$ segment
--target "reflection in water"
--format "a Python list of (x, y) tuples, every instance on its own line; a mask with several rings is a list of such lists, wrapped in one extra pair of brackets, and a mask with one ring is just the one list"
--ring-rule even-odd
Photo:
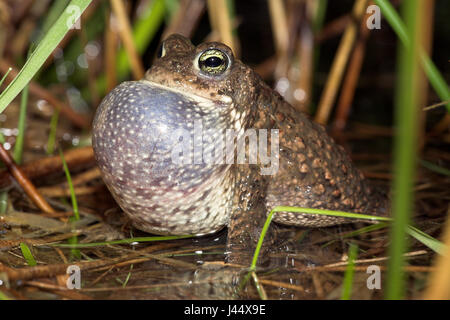
[[(134, 265), (132, 269), (128, 266), (109, 272), (100, 283), (92, 286), (100, 291), (88, 290), (89, 294), (96, 298), (113, 299), (260, 299), (260, 294), (251, 278), (243, 290), (239, 290), (240, 284), (248, 272), (247, 266), (227, 265), (223, 264), (226, 239), (226, 229), (218, 234), (194, 239), (182, 240), (187, 245), (171, 250), (165, 250), (164, 254), (158, 253), (146, 262)], [(333, 293), (334, 289), (339, 288), (343, 278), (343, 273), (312, 272), (315, 266), (321, 266), (339, 261), (342, 256), (343, 246), (341, 240), (332, 240), (340, 228), (313, 229), (313, 230), (278, 227), (277, 240), (263, 268), (257, 270), (259, 284), (269, 299), (322, 299)], [(92, 273), (85, 281), (85, 287), (90, 287), (90, 283), (102, 273)], [(129, 273), (132, 273), (125, 287), (120, 287), (120, 281), (126, 279)], [(102, 288), (115, 287), (115, 290), (102, 290)]]

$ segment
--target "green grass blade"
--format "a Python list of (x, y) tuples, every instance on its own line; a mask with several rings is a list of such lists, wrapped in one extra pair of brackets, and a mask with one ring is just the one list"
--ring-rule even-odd
[[(137, 19), (133, 26), (133, 39), (138, 53), (143, 54), (145, 50), (153, 39), (158, 29), (164, 20), (165, 13), (166, 9), (164, 0), (156, 0), (151, 2), (143, 12)], [(128, 76), (130, 69), (130, 64), (125, 49), (121, 48), (117, 56), (117, 60), (116, 64), (117, 68), (117, 77), (119, 81), (124, 79)], [(106, 90), (106, 78), (104, 74), (97, 79), (96, 85), (99, 93), (103, 95)]]
[(9, 297), (0, 290), (0, 300), (11, 300)]
[(0, 194), (0, 214), (5, 214), (8, 206), (8, 192), (6, 191), (1, 191)]
[(446, 176), (450, 176), (450, 170), (439, 166), (433, 163), (421, 159), (419, 161), (421, 165), (429, 170)]
[(408, 46), (410, 41), (408, 31), (407, 33), (406, 27), (404, 23), (395, 9), (392, 5), (388, 0), (373, 0), (376, 4), (381, 10), (384, 16), (403, 44), (403, 45)]
[[(11, 66), (8, 70), (0, 80), (0, 87), (1, 87), (6, 78), (11, 71), (12, 70)], [(4, 144), (5, 143), (5, 139), (3, 134), (0, 131), (0, 143)], [(4, 193), (5, 192), (2, 192), (2, 197)]]
[(383, 217), (368, 215), (351, 213), (340, 211), (327, 210), (323, 209), (307, 208), (298, 207), (282, 206), (278, 206), (272, 209), (267, 217), (257, 244), (251, 264), (250, 269), (247, 280), (244, 280), (243, 284), (240, 284), (243, 286), (250, 276), (250, 272), (255, 270), (257, 262), (259, 256), (263, 241), (272, 220), (274, 212), (291, 212), (311, 214), (325, 215), (332, 216), (348, 218), (369, 220), (374, 221), (391, 221), (391, 219), (387, 217)]
[[(379, 223), (365, 227), (350, 233), (344, 237), (346, 238), (368, 232), (381, 229), (386, 227), (386, 222), (392, 222), (392, 218), (345, 212), (321, 209), (284, 206), (277, 206), (270, 212), (263, 227), (252, 261), (251, 270), (255, 270), (256, 264), (263, 241), (271, 222), (275, 212), (288, 212), (312, 214), (332, 216), (360, 220), (379, 221)], [(431, 249), (433, 250), (444, 245), (442, 243), (423, 232), (413, 227), (409, 226), (407, 227), (417, 230), (416, 234), (420, 233), (430, 241), (422, 241), (418, 239), (420, 241)], [(411, 233), (412, 236), (417, 237)]]
[(278, 206), (272, 209), (267, 217), (257, 244), (250, 267), (249, 271), (240, 284), (240, 288), (243, 288), (250, 278), (252, 273), (256, 268), (257, 263), (264, 239), (273, 217), (274, 212), (292, 212), (323, 215), (360, 219), (375, 221), (391, 221), (391, 218), (359, 214), (345, 212), (329, 210), (310, 208), (295, 207), (285, 206)]
[(348, 256), (348, 263), (344, 277), (343, 285), (343, 289), (341, 297), (341, 300), (349, 300), (351, 297), (352, 291), (352, 287), (354, 275), (354, 261), (356, 260), (358, 251), (358, 246), (354, 244), (350, 244)]
[(65, 248), (87, 248), (119, 244), (127, 244), (145, 242), (163, 241), (174, 240), (189, 238), (194, 237), (193, 235), (179, 235), (175, 236), (164, 236), (142, 237), (137, 237), (117, 240), (102, 242), (93, 243), (71, 244), (51, 244), (51, 246)]
[(29, 266), (35, 266), (37, 265), (36, 261), (33, 256), (30, 249), (25, 243), (21, 242), (20, 245), (20, 247), (22, 254), (24, 257), (26, 261)]
[[(142, 54), (153, 38), (164, 19), (165, 9), (165, 5), (164, 0), (154, 0), (148, 7), (146, 11), (138, 18), (133, 27), (133, 39), (138, 53)], [(119, 78), (123, 78), (127, 75), (130, 68), (129, 60), (123, 47), (118, 54), (117, 70)]]
[[(67, 240), (69, 245), (75, 246), (73, 247), (72, 247), (70, 252), (71, 254), (71, 259), (73, 259), (77, 260), (81, 259), (81, 252), (76, 246), (78, 243), (78, 237), (76, 236), (72, 236)], [(73, 219), (69, 219), (69, 221), (73, 222)], [(71, 218), (73, 218), (72, 216)]]
[(41, 40), (45, 34), (49, 31), (51, 27), (57, 20), (59, 16), (60, 16), (67, 6), (69, 2), (69, 0), (57, 0), (59, 1), (54, 1), (45, 17), (41, 27), (41, 31), (42, 33), (38, 40)]
[(322, 29), (325, 18), (327, 6), (328, 6), (328, 0), (318, 0), (317, 10), (313, 23), (313, 29), (314, 33), (315, 33)]
[(11, 66), (2, 78), (1, 77), (0, 84), (0, 88), (8, 75), (12, 70)]
[(130, 269), (129, 273), (128, 273), (126, 278), (122, 285), (122, 286), (124, 289), (127, 285), (132, 274), (133, 264), (130, 265)]
[[(14, 147), (13, 156), (16, 163), (20, 165), (22, 162), (23, 150), (25, 134), (26, 126), (26, 120), (27, 112), (28, 100), (29, 90), (27, 84), (22, 91), (21, 98), (18, 123), (18, 133)], [(30, 46), (28, 53), (27, 58), (29, 58), (32, 51), (33, 45)]]
[[(73, 18), (74, 12), (65, 10), (60, 16), (40, 42), (16, 77), (2, 93), (0, 96), (0, 112), (2, 112), (9, 104), (23, 89), (30, 81), (63, 38), (70, 28), (69, 22), (71, 21), (75, 22)], [(72, 0), (69, 5), (79, 8), (80, 15), (86, 8), (90, 4), (91, 0)]]
[(267, 232), (273, 217), (273, 213), (276, 211), (272, 210), (267, 217), (261, 233), (260, 237), (258, 241), (250, 267), (250, 271), (254, 271), (256, 268), (257, 261), (262, 247), (263, 241)]
[[(8, 193), (7, 191), (4, 191), (0, 192), (0, 214), (4, 214), (6, 211), (8, 203)], [(1, 87), (6, 78), (11, 71), (13, 69), (10, 67), (3, 77), (0, 80), (0, 87)], [(0, 143), (3, 144), (5, 143), (5, 139), (3, 134), (0, 131)], [(0, 290), (0, 300), (1, 298), (1, 294), (2, 294)]]
[(446, 249), (445, 245), (441, 242), (420, 230), (412, 226), (407, 226), (407, 228), (406, 232), (411, 236), (437, 253), (442, 254), (444, 253)]
[(50, 129), (49, 136), (48, 138), (46, 151), (47, 155), (50, 155), (54, 153), (54, 149), (56, 140), (56, 133), (58, 124), (59, 114), (59, 110), (55, 109), (54, 110), (50, 123)]
[(320, 247), (324, 248), (328, 246), (337, 241), (348, 238), (352, 238), (362, 234), (370, 233), (370, 232), (382, 229), (387, 227), (389, 223), (385, 222), (380, 222), (378, 223), (369, 225), (361, 228), (354, 231), (349, 232), (342, 235), (338, 238), (338, 237), (327, 242)]
[(27, 84), (22, 91), (20, 109), (19, 113), (18, 128), (18, 135), (15, 143), (13, 157), (17, 164), (21, 164), (22, 162), (23, 150), (25, 134), (26, 120), (28, 100), (28, 94), (29, 92)]
[[(0, 87), (1, 87), (6, 78), (11, 71), (13, 69), (10, 67), (3, 77), (0, 80)], [(0, 143), (4, 144), (5, 143), (5, 139), (3, 134), (0, 131)]]
[[(60, 150), (60, 156), (62, 160), (63, 166), (68, 184), (70, 192), (73, 212), (73, 216), (70, 217), (69, 221), (71, 222), (78, 221), (80, 218), (79, 214), (77, 201), (73, 186), (73, 185), (70, 173), (66, 162), (62, 150)], [(77, 249), (73, 248), (71, 251), (72, 256), (76, 258), (76, 259), (80, 259), (81, 257), (81, 252)], [(77, 245), (78, 243), (78, 236), (74, 236), (68, 239), (68, 243), (71, 245)]]
[(362, 219), (374, 221), (391, 221), (391, 219), (387, 217), (383, 217), (367, 215), (351, 213), (345, 212), (311, 208), (292, 207), (288, 206), (277, 206), (270, 212), (263, 227), (261, 234), (256, 247), (250, 268), (250, 271), (254, 271), (256, 269), (256, 265), (265, 235), (269, 227), (275, 212), (292, 212), (323, 215), (342, 217), (358, 219)]
[(169, 20), (176, 14), (180, 4), (179, 2), (181, 1), (177, 0), (165, 0), (164, 3), (165, 3), (166, 19), (167, 23), (171, 21)]
[(62, 160), (63, 166), (68, 184), (71, 196), (72, 205), (74, 217), (74, 220), (78, 221), (80, 219), (77, 201), (72, 181), (70, 173), (62, 151), (60, 149), (60, 156)]
[(349, 238), (357, 236), (363, 234), (378, 230), (382, 229), (387, 227), (389, 225), (385, 222), (381, 222), (379, 223), (367, 226), (364, 227), (354, 231), (347, 233), (342, 237), (346, 238)]
[[(293, 212), (300, 213), (324, 215), (340, 217), (354, 219), (358, 219), (374, 221), (381, 221), (374, 225), (368, 226), (344, 236), (347, 237), (354, 236), (363, 233), (380, 229), (386, 227), (386, 222), (391, 222), (392, 218), (368, 215), (321, 209), (308, 208), (284, 206), (278, 206), (272, 209), (267, 217), (258, 241), (250, 267), (248, 272), (239, 285), (239, 289), (242, 290), (256, 269), (257, 263), (264, 239), (273, 218), (273, 214), (276, 212)], [(443, 244), (425, 233), (411, 226), (408, 226), (408, 233), (425, 245), (437, 252), (442, 252)]]
[(390, 232), (391, 243), (389, 247), (389, 259), (386, 286), (386, 298), (391, 299), (403, 299), (405, 290), (404, 262), (405, 258), (404, 254), (408, 247), (407, 238), (405, 232), (410, 220), (410, 214), (413, 209), (413, 190), (416, 162), (416, 153), (418, 125), (418, 87), (419, 79), (420, 23), (420, 0), (410, 0), (402, 3), (402, 7), (407, 27), (406, 31), (408, 35), (409, 40), (406, 46), (399, 41), (398, 60), (398, 80), (396, 88), (395, 111), (396, 132), (394, 144), (394, 168), (393, 191), (394, 197), (392, 203), (393, 222)]
[[(424, 70), (432, 86), (442, 101), (446, 101), (450, 99), (450, 90), (444, 78), (435, 65), (421, 47), (419, 50), (421, 63)], [(373, 0), (380, 8), (384, 16), (399, 38), (402, 43), (405, 47), (409, 46), (411, 40), (406, 27), (404, 23), (392, 5), (388, 0)], [(448, 111), (450, 112), (450, 103), (446, 105)]]
[(277, 206), (271, 211), (276, 212), (291, 212), (311, 214), (323, 215), (339, 217), (347, 218), (360, 219), (374, 221), (392, 221), (392, 219), (388, 217), (385, 217), (369, 215), (361, 214), (330, 210), (310, 208), (295, 207), (285, 206)]
[[(450, 90), (444, 78), (436, 66), (433, 62), (423, 50), (421, 50), (420, 54), (422, 65), (425, 71), (432, 86), (436, 92), (439, 97), (444, 101), (449, 101), (450, 97)], [(450, 112), (450, 103), (447, 103), (446, 106), (448, 112)]]
[(256, 273), (257, 272), (253, 272), (255, 271), (251, 272), (251, 275), (255, 285), (255, 287), (261, 300), (267, 300), (268, 298), (265, 292), (265, 291), (259, 281), (259, 279)]

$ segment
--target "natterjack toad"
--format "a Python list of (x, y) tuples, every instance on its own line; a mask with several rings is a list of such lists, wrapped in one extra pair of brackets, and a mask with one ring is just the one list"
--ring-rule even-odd
[[(229, 246), (249, 246), (256, 241), (266, 216), (271, 208), (279, 205), (329, 209), (370, 214), (385, 214), (387, 201), (373, 192), (362, 175), (352, 164), (343, 148), (335, 144), (322, 127), (284, 101), (280, 95), (265, 84), (255, 72), (234, 57), (231, 49), (220, 43), (205, 43), (194, 47), (188, 39), (173, 34), (162, 43), (159, 57), (141, 81), (124, 82), (109, 93), (98, 108), (93, 127), (93, 148), (104, 180), (115, 199), (137, 228), (154, 234), (207, 234), (228, 226)], [(287, 225), (321, 227), (350, 222), (343, 218), (286, 212), (275, 214), (274, 221)]]

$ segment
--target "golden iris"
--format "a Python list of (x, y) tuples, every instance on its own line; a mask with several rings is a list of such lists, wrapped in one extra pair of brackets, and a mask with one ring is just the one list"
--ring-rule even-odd
[(228, 64), (228, 56), (223, 52), (217, 49), (208, 49), (201, 54), (198, 61), (199, 66), (200, 70), (206, 74), (215, 76), (223, 74), (227, 70)]

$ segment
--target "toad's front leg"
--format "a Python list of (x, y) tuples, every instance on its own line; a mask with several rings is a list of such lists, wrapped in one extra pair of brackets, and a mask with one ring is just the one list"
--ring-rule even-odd
[[(255, 165), (235, 165), (236, 178), (235, 182), (236, 186), (233, 202), (233, 208), (228, 227), (227, 252), (226, 262), (231, 263), (249, 266), (253, 258), (254, 253), (269, 211), (265, 202), (268, 179), (260, 174), (260, 168)], [(258, 264), (262, 264), (266, 255), (274, 241), (274, 229), (272, 225), (269, 229), (266, 235), (259, 255)]]

